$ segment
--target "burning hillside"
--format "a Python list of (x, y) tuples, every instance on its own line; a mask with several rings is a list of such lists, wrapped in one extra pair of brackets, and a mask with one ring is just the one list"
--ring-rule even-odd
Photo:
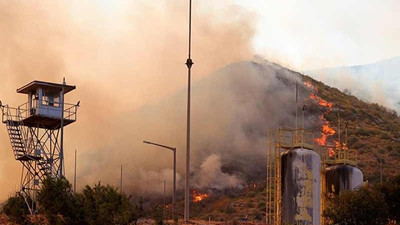
[[(361, 131), (354, 122), (361, 122), (372, 108), (367, 104), (326, 86), (300, 74), (283, 68), (278, 65), (256, 59), (257, 60), (233, 64), (225, 67), (213, 74), (196, 82), (193, 86), (193, 121), (192, 142), (193, 154), (191, 183), (196, 189), (213, 188), (218, 189), (243, 187), (247, 183), (255, 181), (259, 183), (264, 181), (265, 175), (265, 158), (267, 129), (283, 126), (293, 127), (295, 123), (295, 91), (296, 83), (310, 82), (299, 86), (299, 102), (304, 101), (307, 106), (305, 113), (305, 127), (314, 130), (319, 144), (334, 146), (337, 139), (337, 131), (333, 124), (337, 125), (337, 114), (334, 109), (336, 105), (342, 106), (341, 117), (350, 123), (348, 141), (349, 147), (355, 148), (361, 150), (369, 148), (367, 142), (362, 141), (357, 133)], [(128, 116), (135, 119), (123, 126), (134, 127), (140, 132), (140, 137), (145, 136), (149, 139), (156, 140), (161, 143), (173, 143), (178, 149), (185, 149), (185, 127), (184, 114), (185, 92), (179, 92), (174, 96), (155, 105), (149, 105), (137, 111), (121, 115), (121, 117)], [(170, 176), (171, 171), (161, 169), (171, 167), (170, 162), (165, 160), (155, 163), (144, 159), (140, 170), (135, 169), (127, 175), (127, 180), (138, 180), (127, 184), (126, 190), (130, 190), (143, 194), (157, 193), (161, 195), (163, 191), (161, 181), (166, 178), (167, 183), (171, 183)], [(137, 148), (141, 156), (145, 158), (153, 158), (160, 152), (142, 151), (141, 140)], [(184, 174), (181, 168), (184, 161), (184, 151), (177, 151), (179, 177)], [(122, 136), (116, 137), (115, 142), (127, 142), (136, 147), (137, 143), (130, 136)], [(122, 149), (115, 152), (120, 154), (121, 160), (130, 158), (131, 151), (126, 151)], [(106, 161), (104, 159), (98, 163), (108, 170)], [(381, 111), (382, 115), (390, 115), (384, 111)], [(364, 147), (359, 149), (361, 142)], [(183, 187), (180, 182), (177, 187)], [(171, 187), (167, 185), (167, 192)], [(366, 177), (372, 173), (367, 172)], [(156, 187), (151, 189), (147, 187)]]
[[(331, 112), (333, 108), (333, 104), (323, 99), (319, 96), (317, 95), (318, 93), (318, 88), (314, 87), (309, 81), (304, 82), (304, 83), (309, 90), (310, 88), (311, 92), (309, 98), (309, 99), (314, 101), (320, 106), (323, 108), (321, 115), (319, 115), (319, 118), (323, 124), (321, 132), (319, 137), (315, 139), (316, 143), (320, 146), (326, 146), (328, 137), (333, 136), (336, 132), (331, 126), (330, 122), (324, 117)], [(333, 156), (336, 152), (332, 148), (328, 148), (329, 154), (329, 156)]]
[[(291, 107), (294, 100), (294, 81), (290, 76), (299, 77), (304, 81), (304, 86), (300, 85), (300, 102), (304, 100), (307, 107), (305, 114), (305, 126), (315, 131), (316, 139), (316, 144), (327, 147), (331, 156), (340, 148), (344, 150), (351, 148), (359, 150), (359, 165), (365, 173), (365, 177), (372, 180), (376, 177), (377, 171), (374, 167), (376, 159), (373, 153), (377, 143), (390, 149), (390, 153), (384, 153), (383, 157), (390, 157), (387, 163), (391, 165), (383, 169), (388, 174), (393, 174), (397, 168), (394, 162), (400, 162), (395, 149), (400, 149), (400, 143), (395, 142), (400, 138), (394, 127), (400, 128), (400, 119), (392, 111), (374, 104), (365, 103), (352, 96), (347, 95), (334, 88), (329, 87), (306, 76), (287, 70), (288, 76), (280, 76), (285, 69), (273, 64), (252, 62), (247, 69), (251, 71), (261, 71), (255, 76), (268, 77), (272, 80), (277, 79), (276, 85), (292, 95), (288, 96), (281, 92), (272, 93), (276, 90), (273, 85), (266, 87), (262, 95), (258, 95), (255, 89), (244, 89), (234, 97), (238, 96), (237, 102), (243, 103), (247, 106), (251, 105), (246, 100), (254, 104), (258, 107), (243, 107), (242, 112), (246, 112), (262, 121), (258, 124), (252, 123), (253, 118), (248, 116), (243, 120), (239, 119), (241, 131), (246, 135), (240, 135), (255, 143), (262, 142), (263, 129), (271, 126), (263, 125), (273, 118), (286, 120), (280, 121), (281, 125), (294, 126), (294, 113)], [(249, 155), (258, 153), (258, 148), (265, 150), (266, 146), (248, 147), (244, 147), (240, 155), (234, 148), (231, 155), (223, 150), (230, 149), (240, 142), (232, 142), (221, 149), (221, 171), (243, 178), (243, 182), (250, 181), (254, 177), (252, 172), (256, 167), (265, 169), (264, 160), (252, 161)], [(219, 214), (214, 217), (233, 218), (229, 213), (233, 212), (234, 218), (240, 218), (244, 211), (243, 206), (247, 205), (254, 207), (254, 211), (264, 212), (262, 204), (256, 205), (250, 204), (254, 199), (247, 199), (247, 196), (253, 196), (253, 188), (245, 188), (240, 195), (242, 200), (238, 201), (214, 194), (207, 203), (211, 209), (217, 207), (230, 212), (223, 215)], [(342, 124), (348, 125), (348, 142), (343, 141), (344, 137), (344, 128), (342, 132), (342, 144), (338, 140), (338, 111), (339, 105)], [(260, 187), (266, 187), (262, 170), (255, 177), (256, 185), (250, 182), (256, 191)], [(268, 110), (263, 111), (263, 105), (258, 102), (267, 104), (270, 99), (288, 100), (287, 104), (276, 101), (271, 104)], [(242, 87), (244, 81), (233, 75), (236, 79), (229, 80), (231, 86)], [(211, 214), (207, 207), (195, 215), (200, 217)], [(232, 65), (222, 70), (232, 71), (241, 67), (237, 65)], [(284, 116), (270, 113), (279, 111), (283, 113), (290, 112)], [(388, 130), (380, 125), (394, 125)], [(392, 138), (382, 139), (382, 134), (387, 134)], [(250, 160), (246, 162), (242, 162), (241, 156)], [(273, 121), (271, 127), (278, 127)], [(229, 130), (227, 136), (236, 130)], [(258, 214), (250, 214), (252, 219)], [(390, 143), (397, 148), (388, 147)], [(264, 113), (265, 117), (256, 117)], [(250, 71), (249, 80), (253, 78)], [(222, 76), (220, 72), (215, 76)], [(272, 96), (267, 98), (264, 94)], [(373, 117), (379, 117), (380, 121), (376, 119)], [(260, 196), (264, 194), (261, 189)], [(241, 72), (247, 71), (242, 68)], [(256, 108), (257, 113), (252, 111)]]
[[(192, 150), (192, 167), (192, 185), (197, 188), (211, 188), (220, 189), (241, 187), (249, 181), (262, 181), (265, 176), (265, 155), (267, 130), (273, 128), (284, 125), (291, 126), (295, 123), (295, 107), (289, 107), (295, 105), (294, 91), (296, 83), (302, 82), (300, 76), (266, 61), (257, 60), (233, 64), (225, 67), (213, 74), (193, 84)], [(175, 143), (178, 149), (184, 149), (185, 120), (181, 120), (186, 113), (181, 110), (187, 96), (183, 91), (155, 106), (147, 106), (129, 116), (136, 119), (125, 126), (134, 127), (149, 139), (156, 140), (161, 143)], [(158, 181), (147, 181), (148, 177), (133, 173), (129, 175), (132, 181), (142, 176), (146, 181), (129, 184), (131, 189), (141, 192), (149, 192), (148, 187)], [(184, 151), (177, 151), (178, 165), (184, 162)], [(170, 163), (157, 164), (159, 168), (170, 167)], [(148, 151), (140, 153), (147, 158), (152, 158)], [(155, 167), (154, 163), (148, 161), (148, 167)], [(122, 136), (120, 141), (130, 139)], [(163, 189), (155, 190), (161, 194)], [(306, 98), (302, 91), (301, 98)], [(158, 176), (152, 176), (155, 180)], [(178, 169), (178, 173), (183, 172)]]

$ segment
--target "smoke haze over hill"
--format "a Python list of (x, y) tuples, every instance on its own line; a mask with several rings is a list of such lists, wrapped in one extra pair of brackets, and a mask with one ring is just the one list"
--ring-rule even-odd
[(350, 66), (346, 67), (328, 68), (317, 70), (307, 71), (306, 73), (322, 81), (327, 84), (338, 88), (342, 90), (346, 90), (361, 99), (368, 102), (378, 103), (392, 109), (394, 109), (398, 112), (400, 112), (400, 89), (398, 88), (400, 85), (400, 57), (397, 57), (385, 60), (374, 63), (364, 65)]
[[(77, 90), (66, 96), (66, 101), (74, 103), (81, 100), (77, 123), (66, 127), (65, 152), (67, 178), (72, 178), (73, 152), (78, 149), (78, 188), (88, 182), (96, 182), (100, 180), (116, 185), (121, 159), (127, 156), (132, 166), (137, 164), (136, 158), (142, 154), (138, 151), (150, 152), (159, 157), (164, 153), (141, 145), (132, 146), (130, 133), (135, 127), (124, 126), (135, 117), (132, 112), (139, 109), (145, 104), (158, 102), (186, 86), (186, 68), (184, 64), (187, 54), (187, 1), (159, 1), (155, 4), (146, 0), (132, 1), (90, 1), (86, 2), (74, 1), (44, 1), (38, 2), (18, 1), (14, 2), (0, 1), (0, 41), (3, 47), (0, 62), (0, 71), (2, 83), (0, 98), (5, 105), (17, 106), (27, 101), (26, 96), (16, 94), (15, 90), (33, 80), (60, 82), (66, 77), (67, 84), (77, 85)], [(193, 56), (196, 70), (193, 75), (194, 81), (229, 63), (249, 58), (252, 54), (250, 43), (253, 32), (252, 17), (247, 11), (237, 7), (229, 1), (219, 4), (214, 1), (198, 1), (193, 17)], [(0, 131), (1, 148), (0, 155), (0, 199), (4, 199), (14, 190), (19, 190), (21, 166), (13, 157), (5, 126)], [(168, 160), (161, 156), (155, 164), (159, 169), (171, 166)], [(109, 166), (105, 172), (98, 168), (103, 159)], [(143, 133), (137, 138), (148, 138)], [(122, 149), (128, 151), (125, 155), (121, 154)], [(110, 154), (102, 155), (103, 150)], [(169, 144), (175, 144), (173, 139)]]

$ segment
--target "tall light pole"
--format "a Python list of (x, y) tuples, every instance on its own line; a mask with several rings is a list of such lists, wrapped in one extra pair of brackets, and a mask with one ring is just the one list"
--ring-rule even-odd
[(175, 210), (176, 192), (176, 148), (152, 142), (147, 141), (143, 141), (143, 143), (157, 146), (168, 149), (173, 151), (173, 196), (172, 201), (173, 207), (173, 211), (175, 214)]
[(66, 85), (65, 78), (64, 76), (62, 86), (62, 90), (60, 95), (61, 103), (61, 122), (60, 126), (61, 128), (61, 132), (60, 151), (60, 157), (59, 155), (60, 161), (60, 172), (59, 176), (60, 178), (64, 177), (65, 173), (64, 164), (64, 145), (63, 147), (64, 133), (64, 92), (65, 94), (64, 86)]
[(120, 192), (122, 195), (123, 189), (122, 188), (123, 182), (122, 178), (123, 180), (123, 168), (121, 164), (120, 169)]
[(166, 198), (165, 200), (166, 194), (166, 180), (164, 180), (163, 183), (163, 192), (164, 190), (163, 195), (163, 205), (164, 203), (163, 208), (164, 206), (163, 212), (163, 216), (165, 219), (166, 204)]
[(76, 191), (76, 175), (77, 161), (77, 152), (75, 149), (75, 155), (74, 170), (74, 194)]
[(193, 64), (193, 62), (191, 58), (191, 16), (192, 0), (189, 0), (189, 33), (188, 58), (185, 64), (187, 64), (186, 65), (188, 69), (188, 93), (187, 98), (188, 96), (187, 103), (187, 140), (186, 145), (187, 149), (186, 156), (186, 162), (185, 183), (185, 201), (184, 220), (187, 221), (189, 220), (189, 201), (190, 187), (189, 183), (190, 169), (190, 110), (191, 88), (191, 68)]

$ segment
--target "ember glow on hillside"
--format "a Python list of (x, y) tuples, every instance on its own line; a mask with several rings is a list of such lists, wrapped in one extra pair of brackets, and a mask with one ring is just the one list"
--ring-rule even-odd
[(209, 194), (203, 193), (201, 193), (195, 190), (193, 190), (192, 194), (193, 202), (199, 202), (209, 197)]

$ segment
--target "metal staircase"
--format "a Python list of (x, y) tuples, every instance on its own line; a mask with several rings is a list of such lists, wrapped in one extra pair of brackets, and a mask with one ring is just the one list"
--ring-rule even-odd
[(6, 120), (5, 122), (13, 151), (14, 153), (15, 158), (18, 160), (22, 159), (26, 154), (25, 146), (23, 137), (22, 128), (19, 121), (11, 120)]
[(2, 108), (2, 122), (6, 124), (6, 126), (14, 154), (16, 160), (23, 160), (27, 158), (27, 154), (24, 136), (24, 128), (21, 121), (19, 110), (18, 108), (12, 108), (7, 105), (3, 106), (1, 106)]
[(12, 108), (7, 105), (2, 107), (2, 119), (6, 126), (10, 140), (13, 152), (16, 160), (23, 161), (27, 161), (34, 160), (36, 161), (41, 159), (40, 154), (37, 154), (28, 147), (27, 138), (26, 139), (27, 133), (27, 129), (23, 123), (23, 118), (21, 117), (20, 108)]

